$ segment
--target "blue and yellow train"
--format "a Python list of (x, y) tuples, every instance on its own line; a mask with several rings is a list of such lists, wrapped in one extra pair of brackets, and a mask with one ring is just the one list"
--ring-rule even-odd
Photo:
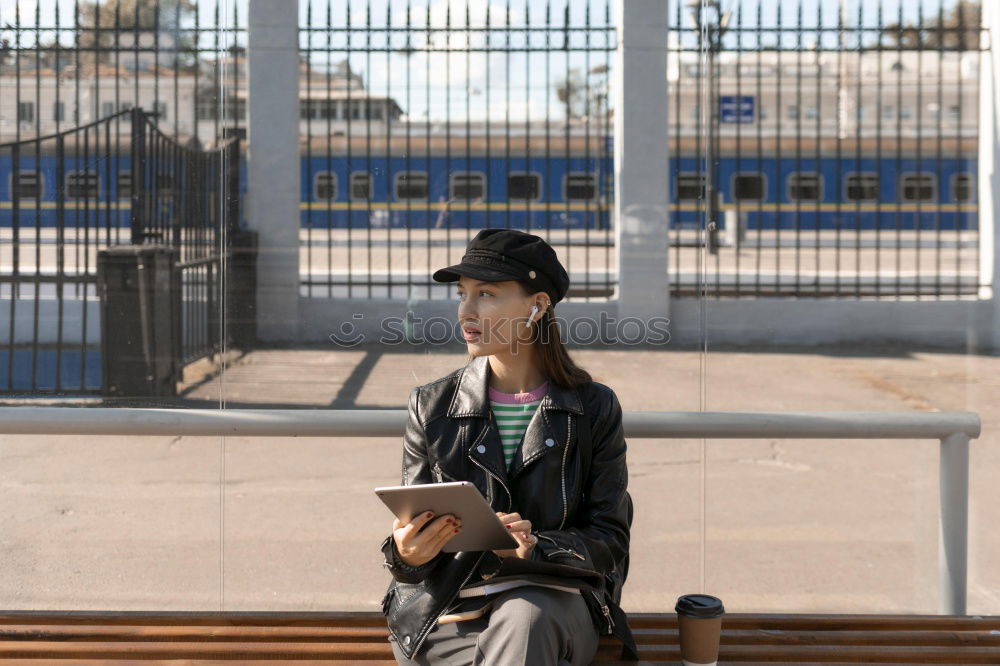
[[(426, 228), (505, 226), (562, 229), (610, 229), (612, 217), (613, 159), (606, 142), (579, 139), (523, 141), (514, 148), (503, 140), (452, 149), (439, 141), (407, 146), (397, 139), (363, 150), (363, 143), (339, 144), (332, 150), (316, 140), (303, 151), (300, 173), (300, 226), (313, 229)], [(738, 210), (748, 230), (798, 229), (805, 230), (943, 229), (968, 230), (977, 229), (975, 148), (943, 152), (931, 142), (895, 150), (841, 142), (840, 151), (754, 151), (751, 145), (721, 151), (712, 189), (717, 193), (720, 210)], [(130, 157), (89, 158), (67, 153), (60, 168), (53, 154), (19, 153), (17, 177), (13, 174), (12, 152), (0, 150), (0, 226), (56, 226), (61, 215), (65, 226), (129, 224), (132, 173)], [(695, 228), (702, 223), (706, 182), (704, 162), (687, 143), (670, 158), (670, 172), (664, 184), (670, 191), (672, 228)], [(172, 174), (158, 173), (156, 183), (173, 183)], [(240, 164), (241, 188), (246, 189), (246, 164)], [(173, 189), (164, 186), (156, 196), (169, 196)]]

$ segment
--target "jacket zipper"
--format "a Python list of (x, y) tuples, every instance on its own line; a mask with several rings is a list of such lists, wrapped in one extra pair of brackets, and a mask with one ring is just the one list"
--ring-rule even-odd
[(561, 484), (563, 501), (564, 507), (563, 516), (558, 529), (562, 529), (568, 514), (568, 505), (566, 489), (566, 461), (572, 437), (571, 424), (571, 415), (567, 413), (567, 439), (562, 458), (561, 473)]
[[(512, 496), (508, 488), (501, 479), (490, 471), (480, 463), (473, 457), (469, 454), (469, 459), (500, 484), (505, 490), (508, 500), (507, 506), (505, 512), (509, 512), (512, 502)], [(489, 418), (489, 422), (495, 425), (493, 412), (490, 410)]]
[[(483, 551), (479, 556), (474, 566), (470, 570), (447, 603), (442, 606), (442, 610), (435, 616), (434, 624), (436, 624), (438, 619), (442, 616), (452, 602), (457, 596), (462, 587), (467, 583), (472, 574), (476, 572), (482, 559), (486, 555)], [(411, 654), (415, 655), (427, 637), (431, 632), (428, 630), (415, 646)], [(432, 625), (426, 625), (429, 627)]]
[(548, 556), (561, 553), (566, 553), (574, 556), (581, 560), (586, 560), (586, 558), (573, 549), (569, 548), (563, 547), (553, 538), (539, 533), (535, 533), (536, 537), (548, 540), (558, 547), (557, 549), (546, 554)]
[(600, 606), (602, 612), (608, 623), (607, 634), (612, 634), (615, 625), (610, 613), (609, 607), (600, 600), (596, 593), (591, 590), (590, 592)]

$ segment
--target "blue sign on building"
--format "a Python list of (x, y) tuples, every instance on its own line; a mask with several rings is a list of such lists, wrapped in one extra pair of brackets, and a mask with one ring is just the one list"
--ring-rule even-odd
[(720, 96), (719, 103), (719, 110), (720, 122), (725, 123), (752, 123), (754, 119), (754, 96)]

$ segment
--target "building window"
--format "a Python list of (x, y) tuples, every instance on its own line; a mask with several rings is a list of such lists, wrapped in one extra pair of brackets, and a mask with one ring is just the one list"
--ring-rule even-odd
[(879, 198), (879, 176), (875, 173), (856, 173), (854, 174), (848, 174), (845, 179), (845, 198), (850, 201), (877, 201)]
[(53, 118), (55, 122), (60, 122), (65, 120), (65, 103), (60, 101), (53, 104)]
[(168, 114), (167, 115), (168, 108), (166, 102), (157, 102), (155, 106), (158, 121), (162, 122), (167, 120)]
[(482, 173), (468, 172), (458, 172), (451, 175), (450, 192), (450, 198), (458, 200), (483, 200), (485, 191), (485, 178)]
[(397, 173), (395, 180), (395, 195), (397, 200), (427, 199), (428, 193), (428, 178), (426, 172), (415, 172), (411, 171)]
[(953, 175), (951, 179), (951, 192), (952, 200), (957, 203), (963, 203), (972, 201), (974, 194), (974, 185), (971, 173), (961, 172)]
[(27, 199), (38, 200), (42, 198), (43, 190), (43, 176), (36, 171), (18, 171), (16, 179), (11, 174), (11, 185), (10, 189), (12, 198)]
[(762, 174), (736, 174), (733, 178), (733, 184), (732, 191), (734, 200), (752, 200), (761, 201), (765, 199), (765, 195), (764, 178)]
[(125, 170), (117, 172), (117, 199), (129, 199), (132, 195), (132, 172), (130, 171)]
[(332, 201), (337, 199), (337, 177), (335, 173), (326, 171), (315, 173), (314, 182), (314, 199), (321, 201)]
[(818, 110), (816, 106), (807, 106), (806, 108), (805, 115), (806, 119), (814, 120), (818, 118)]
[(350, 177), (350, 196), (351, 200), (360, 201), (367, 201), (371, 199), (371, 175), (367, 172), (353, 172)]
[(18, 105), (17, 117), (19, 122), (34, 122), (35, 118), (35, 107), (33, 102), (19, 102)]
[(564, 199), (567, 201), (576, 200), (592, 200), (596, 198), (597, 188), (597, 180), (595, 174), (584, 172), (572, 172), (563, 176)]
[(507, 179), (507, 195), (509, 199), (522, 200), (539, 200), (541, 193), (541, 180), (539, 175), (534, 173), (509, 173)]
[(793, 120), (797, 120), (799, 117), (799, 107), (796, 105), (791, 105), (787, 107), (787, 118)]
[(895, 107), (891, 105), (887, 105), (882, 107), (882, 120), (890, 120), (894, 119), (895, 115)]
[(68, 173), (66, 179), (66, 197), (72, 199), (96, 199), (98, 196), (98, 188), (99, 184), (98, 173), (91, 171), (74, 171)]
[(704, 198), (705, 194), (705, 174), (686, 172), (676, 173), (675, 184), (675, 195), (677, 200), (695, 200)]
[(935, 199), (935, 182), (933, 174), (920, 173), (918, 174), (909, 174), (902, 177), (900, 183), (900, 193), (902, 201), (923, 201)]
[(114, 102), (102, 102), (101, 109), (101, 117), (107, 117), (113, 115), (115, 112), (115, 106)]
[(954, 122), (958, 122), (961, 118), (961, 110), (960, 106), (956, 105), (949, 106), (949, 120)]
[(819, 174), (812, 172), (802, 172), (790, 174), (788, 178), (788, 201), (818, 201), (822, 199), (822, 187), (821, 178)]

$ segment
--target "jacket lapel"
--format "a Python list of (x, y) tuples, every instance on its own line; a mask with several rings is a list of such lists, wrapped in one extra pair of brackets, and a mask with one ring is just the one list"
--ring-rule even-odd
[(500, 437), (492, 416), (488, 396), (488, 389), (491, 372), (487, 356), (480, 356), (469, 362), (461, 374), (447, 413), (452, 418), (476, 417), (480, 423), (473, 427), (471, 441), (466, 452), (468, 456), (496, 476), (509, 489), (511, 480), (533, 462), (550, 453), (562, 451), (568, 440), (569, 430), (566, 413), (583, 414), (582, 404), (577, 390), (559, 386), (549, 380), (548, 390), (528, 425), (521, 445), (513, 458), (509, 472), (505, 464)]

